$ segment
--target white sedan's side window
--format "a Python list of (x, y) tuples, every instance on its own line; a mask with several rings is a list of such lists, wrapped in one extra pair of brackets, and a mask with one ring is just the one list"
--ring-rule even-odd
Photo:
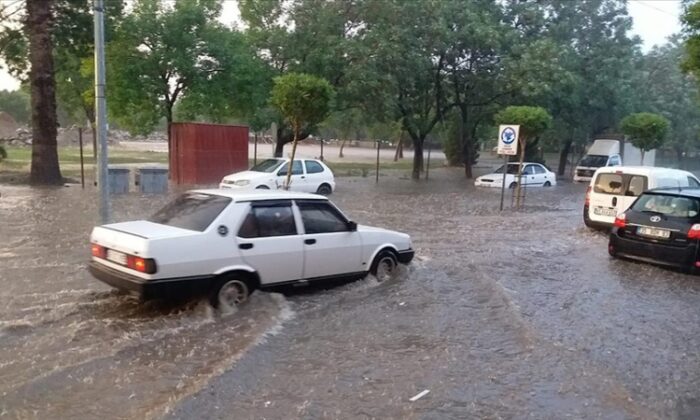
[(296, 235), (297, 231), (291, 204), (285, 205), (256, 205), (252, 207), (243, 222), (238, 232), (238, 236), (244, 238), (268, 237), (281, 236)]
[(321, 202), (298, 202), (306, 234), (326, 233), (337, 232), (343, 232), (349, 230), (347, 221), (329, 204)]

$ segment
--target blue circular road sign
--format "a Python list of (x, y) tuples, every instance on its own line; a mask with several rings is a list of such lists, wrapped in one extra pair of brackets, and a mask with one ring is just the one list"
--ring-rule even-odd
[(501, 139), (504, 144), (508, 145), (512, 144), (515, 140), (516, 136), (515, 131), (514, 129), (510, 127), (506, 127), (501, 133)]

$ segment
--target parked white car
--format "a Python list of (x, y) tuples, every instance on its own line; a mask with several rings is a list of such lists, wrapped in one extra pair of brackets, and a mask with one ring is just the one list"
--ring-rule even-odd
[(415, 255), (409, 235), (379, 228), (358, 225), (349, 219), (324, 196), (283, 191), (261, 191), (243, 192), (219, 190), (194, 190), (181, 195), (147, 220), (110, 224), (94, 228), (91, 235), (92, 259), (88, 267), (94, 277), (116, 288), (131, 292), (144, 299), (208, 293), (213, 305), (230, 309), (246, 301), (251, 292), (257, 289), (288, 284), (360, 279), (372, 272), (381, 282), (395, 276), (398, 263), (408, 264)]
[[(545, 187), (556, 186), (556, 174), (548, 170), (545, 166), (538, 163), (533, 163), (525, 162), (523, 165), (522, 180), (523, 186), (530, 187)], [(486, 174), (475, 179), (475, 186), (480, 187), (494, 187), (501, 188), (503, 184), (503, 172), (506, 165), (503, 165), (492, 173)], [(515, 188), (518, 183), (518, 175), (519, 163), (507, 163), (505, 185), (508, 188)]]
[[(223, 189), (252, 190), (257, 189), (278, 189), (283, 187), (286, 181), (289, 159), (273, 158), (261, 162), (249, 170), (228, 175), (223, 178), (219, 186)], [(292, 166), (292, 172), (290, 186), (291, 191), (305, 192), (329, 195), (335, 190), (335, 182), (333, 173), (329, 167), (319, 160), (313, 159), (295, 159)]]

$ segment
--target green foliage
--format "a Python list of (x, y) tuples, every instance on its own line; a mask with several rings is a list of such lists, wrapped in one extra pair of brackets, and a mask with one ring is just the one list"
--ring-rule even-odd
[(271, 95), (270, 102), (293, 128), (297, 135), (303, 126), (313, 126), (323, 121), (328, 115), (334, 94), (333, 89), (326, 80), (311, 75), (298, 73), (291, 73), (275, 78)]
[(622, 120), (620, 125), (622, 130), (625, 135), (629, 136), (630, 140), (634, 146), (645, 152), (662, 146), (664, 142), (670, 124), (667, 118), (657, 114), (647, 113), (637, 113), (627, 116)]
[(118, 122), (134, 132), (149, 133), (163, 117), (168, 122), (174, 121), (174, 106), (180, 101), (178, 112), (184, 117), (224, 121), (232, 117), (252, 114), (256, 105), (264, 104), (266, 73), (247, 44), (245, 36), (223, 26), (216, 21), (221, 11), (221, 3), (216, 0), (178, 0), (173, 3), (166, 3), (159, 0), (139, 0), (134, 2), (133, 9), (123, 20), (117, 29), (115, 38), (108, 48), (109, 67), (108, 80), (112, 81), (110, 92), (110, 110)]
[(528, 106), (510, 106), (496, 113), (495, 120), (496, 124), (509, 124), (520, 125), (519, 138), (528, 141), (533, 140), (550, 127), (552, 122), (552, 117), (544, 108)]
[(30, 105), (30, 99), (28, 94), (21, 90), (12, 91), (0, 90), (0, 111), (3, 111), (12, 116), (19, 124), (28, 124), (31, 116)]
[(0, 162), (5, 159), (7, 158), (7, 153), (3, 146), (1, 144), (0, 147)]

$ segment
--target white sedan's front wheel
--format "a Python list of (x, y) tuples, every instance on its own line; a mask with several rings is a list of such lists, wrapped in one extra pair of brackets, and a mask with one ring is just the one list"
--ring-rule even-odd
[(398, 271), (398, 263), (394, 254), (389, 251), (381, 251), (375, 259), (372, 265), (370, 272), (376, 277), (379, 282), (381, 282), (393, 279), (396, 275)]

